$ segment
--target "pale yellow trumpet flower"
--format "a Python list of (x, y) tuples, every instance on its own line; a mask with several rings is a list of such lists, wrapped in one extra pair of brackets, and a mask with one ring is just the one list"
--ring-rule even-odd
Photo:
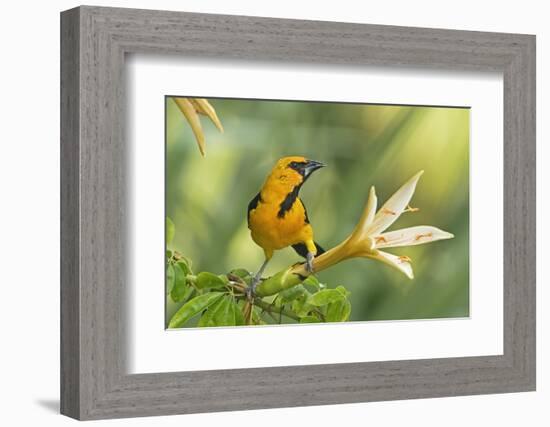
[(314, 269), (321, 269), (333, 264), (335, 255), (341, 260), (356, 257), (365, 257), (381, 261), (397, 269), (411, 279), (414, 278), (410, 258), (403, 256), (396, 256), (380, 249), (409, 246), (433, 242), (438, 240), (454, 238), (454, 235), (432, 226), (417, 226), (388, 232), (384, 232), (405, 212), (418, 210), (410, 208), (409, 204), (414, 192), (418, 181), (424, 171), (420, 171), (411, 178), (376, 212), (377, 204), (377, 198), (375, 188), (371, 187), (368, 200), (362, 216), (352, 233), (345, 241), (325, 254), (327, 259), (323, 259), (321, 255), (317, 260), (317, 266), (314, 262)]

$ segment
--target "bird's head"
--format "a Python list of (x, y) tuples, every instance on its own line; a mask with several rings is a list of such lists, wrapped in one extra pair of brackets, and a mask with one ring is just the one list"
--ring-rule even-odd
[(292, 156), (288, 157), (284, 157), (278, 160), (271, 173), (270, 178), (292, 186), (300, 185), (315, 171), (325, 166), (323, 163), (305, 158), (301, 156)]

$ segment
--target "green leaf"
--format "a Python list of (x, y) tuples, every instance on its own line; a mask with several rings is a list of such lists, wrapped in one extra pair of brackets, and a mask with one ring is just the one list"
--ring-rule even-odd
[(215, 318), (216, 314), (220, 309), (220, 307), (224, 304), (225, 298), (221, 298), (214, 303), (210, 305), (210, 306), (202, 315), (198, 322), (197, 326), (202, 327), (206, 327), (217, 326), (215, 322)]
[[(261, 315), (262, 311), (259, 307), (255, 306), (254, 306), (252, 310), (252, 323), (256, 325), (266, 325), (267, 323), (262, 319)], [(243, 324), (244, 322), (244, 317), (243, 319)]]
[(277, 305), (279, 306), (291, 302), (297, 298), (301, 296), (306, 295), (307, 293), (306, 289), (300, 284), (280, 292), (277, 299)]
[(315, 276), (311, 275), (310, 275), (302, 282), (305, 287), (306, 285), (306, 288), (310, 289), (313, 291), (317, 291), (321, 289), (321, 285), (317, 278)]
[(233, 305), (233, 307), (235, 319), (235, 325), (240, 326), (245, 324), (245, 320), (241, 309), (234, 300)]
[(305, 316), (300, 319), (300, 323), (320, 323), (320, 321), (317, 317), (313, 316)]
[(346, 298), (339, 290), (335, 289), (324, 289), (316, 293), (311, 296), (308, 301), (311, 304), (315, 306), (323, 306), (333, 302), (335, 302)]
[(175, 274), (174, 267), (171, 263), (167, 266), (166, 273), (166, 291), (167, 293), (171, 293), (175, 283)]
[(176, 261), (185, 263), (191, 274), (192, 274), (192, 260), (184, 256), (180, 253), (178, 251), (174, 250), (173, 255), (173, 257)]
[(309, 303), (307, 295), (304, 294), (295, 299), (292, 303), (292, 310), (297, 316), (302, 317), (307, 316), (315, 307)]
[(174, 315), (170, 321), (168, 327), (171, 328), (178, 328), (183, 326), (190, 319), (210, 306), (223, 296), (223, 293), (219, 292), (210, 292), (196, 297), (184, 304)]
[(333, 302), (328, 305), (326, 314), (324, 319), (328, 322), (340, 322), (347, 321), (351, 313), (351, 305), (349, 301), (344, 299), (337, 301)]
[(172, 251), (168, 250), (166, 250), (166, 256), (167, 262), (169, 261), (172, 256)]
[(222, 278), (212, 273), (206, 272), (202, 272), (197, 275), (195, 283), (198, 289), (216, 288), (221, 288), (225, 287), (226, 282)]
[(341, 293), (344, 297), (348, 298), (351, 294), (351, 292), (349, 291), (344, 287), (340, 285), (341, 286), (337, 286), (335, 289)]
[(179, 254), (177, 261), (177, 263), (181, 265), (184, 271), (187, 275), (192, 274), (193, 274), (191, 267), (191, 260), (187, 258), (180, 255)]
[(236, 311), (238, 308), (232, 298), (226, 296), (218, 300), (208, 308), (201, 318), (198, 323), (199, 327), (228, 326), (236, 326)]
[[(252, 273), (247, 270), (242, 268), (237, 268), (239, 269), (234, 269), (229, 272), (227, 276), (237, 276), (232, 278), (232, 280), (239, 281), (241, 281), (248, 285), (250, 284), (253, 278)], [(239, 280), (235, 279), (237, 278), (241, 279)]]
[(178, 260), (177, 264), (183, 271), (185, 275), (192, 274), (191, 270), (188, 265), (187, 260), (182, 258), (183, 259)]
[(174, 273), (174, 284), (170, 292), (170, 296), (174, 302), (179, 302), (183, 301), (187, 291), (190, 287), (187, 286), (186, 279), (186, 273), (184, 270), (185, 267), (178, 262), (177, 264), (173, 265)]
[[(236, 312), (235, 317), (236, 315), (236, 323), (238, 326), (246, 324), (245, 323), (245, 318), (244, 320), (243, 310), (245, 305), (245, 301), (241, 299), (241, 300), (236, 301), (235, 306)], [(258, 316), (259, 310), (257, 306), (253, 306), (252, 310), (252, 319), (254, 320), (255, 316), (254, 315)]]
[(230, 274), (232, 274), (243, 279), (245, 279), (252, 276), (251, 272), (243, 268), (238, 268), (230, 271)]
[(171, 219), (168, 217), (166, 217), (166, 224), (165, 228), (166, 232), (166, 245), (170, 245), (175, 235), (175, 226)]

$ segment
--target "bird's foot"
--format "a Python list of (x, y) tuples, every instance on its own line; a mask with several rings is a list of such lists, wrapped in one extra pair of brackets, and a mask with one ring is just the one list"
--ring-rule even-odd
[(313, 261), (314, 257), (313, 253), (309, 252), (307, 253), (306, 262), (306, 270), (311, 274), (315, 273), (314, 272)]
[(254, 299), (255, 293), (255, 287), (257, 286), (250, 285), (250, 286), (246, 288), (245, 292), (247, 300), (251, 301)]
[(256, 289), (258, 285), (261, 280), (261, 276), (256, 275), (258, 276), (255, 276), (250, 284), (246, 289), (246, 295), (248, 300), (252, 301), (254, 298), (256, 294)]

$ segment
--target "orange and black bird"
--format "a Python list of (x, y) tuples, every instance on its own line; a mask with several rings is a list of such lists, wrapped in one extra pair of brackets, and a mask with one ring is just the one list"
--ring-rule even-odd
[(308, 271), (313, 272), (313, 258), (325, 251), (314, 241), (313, 230), (305, 206), (298, 196), (301, 187), (314, 171), (324, 167), (323, 163), (298, 156), (280, 158), (266, 179), (260, 191), (250, 202), (248, 206), (248, 224), (253, 241), (264, 250), (265, 260), (251, 283), (250, 292), (253, 294), (266, 266), (273, 255), (274, 251), (290, 246), (300, 255), (306, 259)]

